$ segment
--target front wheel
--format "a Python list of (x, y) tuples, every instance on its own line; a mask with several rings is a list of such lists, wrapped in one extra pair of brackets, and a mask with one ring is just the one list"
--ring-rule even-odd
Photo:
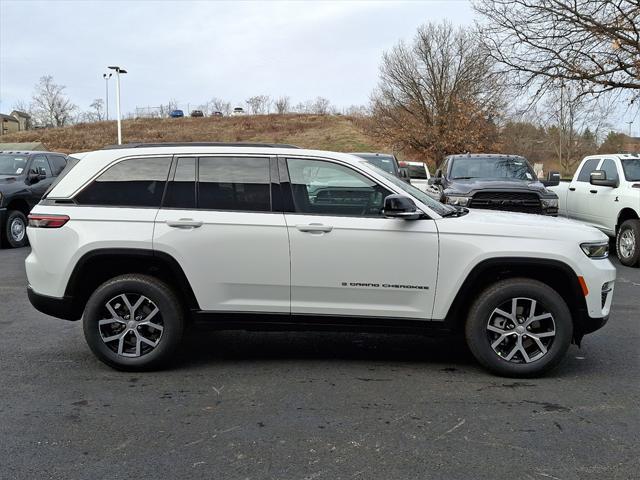
[(471, 307), (465, 328), (465, 333), (468, 346), (475, 357), (483, 366), (496, 374), (511, 377), (530, 377), (540, 375), (554, 367), (562, 360), (571, 342), (573, 331), (572, 319), (568, 307), (560, 295), (546, 284), (535, 280), (520, 278), (513, 278), (498, 282), (481, 293)]
[(7, 219), (6, 218), (4, 237), (8, 245), (13, 248), (18, 248), (26, 246), (28, 243), (28, 239), (26, 234), (27, 220), (26, 216), (20, 211), (14, 210), (8, 212)]
[(184, 329), (184, 316), (182, 306), (171, 289), (166, 284), (151, 276), (130, 274), (113, 278), (97, 288), (88, 301), (83, 316), (83, 326), (86, 341), (93, 352), (102, 362), (116, 369), (128, 371), (140, 371), (156, 369), (166, 365), (171, 359), (181, 340)]
[(619, 227), (616, 239), (616, 252), (621, 263), (626, 266), (636, 266), (640, 260), (640, 249), (639, 245), (640, 239), (640, 220), (634, 219), (627, 220)]

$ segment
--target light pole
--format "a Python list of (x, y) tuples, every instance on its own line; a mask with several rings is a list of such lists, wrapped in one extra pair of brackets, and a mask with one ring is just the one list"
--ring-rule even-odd
[(109, 120), (109, 107), (108, 86), (108, 81), (111, 77), (113, 73), (105, 73), (104, 72), (103, 77), (105, 79), (106, 97), (105, 101), (106, 115), (106, 120)]
[(628, 134), (629, 138), (631, 138), (631, 134), (632, 132), (631, 128), (633, 123), (633, 121), (629, 121), (625, 123), (628, 123), (629, 127), (628, 128)]
[(120, 74), (126, 74), (127, 72), (126, 70), (118, 66), (109, 66), (108, 68), (116, 71), (116, 107), (117, 123), (118, 141), (118, 145), (122, 145), (121, 122), (120, 99)]

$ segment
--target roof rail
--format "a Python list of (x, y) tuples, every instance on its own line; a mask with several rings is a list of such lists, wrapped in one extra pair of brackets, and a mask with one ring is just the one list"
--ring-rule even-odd
[(297, 146), (288, 144), (268, 143), (236, 142), (161, 142), (159, 143), (131, 143), (119, 145), (109, 145), (102, 147), (103, 150), (132, 148), (177, 147), (253, 147), (276, 148), (301, 148)]

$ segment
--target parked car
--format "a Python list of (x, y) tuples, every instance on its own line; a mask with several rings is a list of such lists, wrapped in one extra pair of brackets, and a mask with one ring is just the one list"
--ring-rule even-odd
[(64, 154), (52, 152), (32, 151), (0, 151), (0, 240), (4, 246), (15, 247), (21, 247), (27, 244), (26, 230), (27, 224), (27, 216), (34, 205), (38, 203), (43, 195), (67, 164), (67, 158)]
[(408, 161), (400, 161), (399, 164), (401, 168), (406, 167), (410, 179), (410, 183), (425, 192), (429, 189), (428, 181), (431, 177), (426, 164), (424, 162)]
[(172, 118), (180, 118), (184, 117), (184, 112), (181, 110), (172, 110), (169, 115)]
[(192, 117), (204, 117), (204, 114), (202, 110), (193, 110), (190, 115)]
[(381, 169), (390, 174), (402, 179), (408, 183), (410, 179), (407, 167), (401, 167), (396, 156), (391, 154), (358, 152), (353, 152), (352, 154), (364, 159), (369, 163)]
[(232, 115), (235, 116), (240, 116), (245, 114), (245, 112), (243, 108), (241, 107), (235, 107), (233, 110)]
[[(500, 375), (533, 376), (559, 364), (571, 342), (603, 326), (609, 316), (616, 271), (607, 258), (608, 238), (597, 229), (561, 219), (459, 208), (440, 203), (409, 184), (353, 155), (300, 149), (279, 145), (231, 144), (146, 146), (142, 145), (84, 153), (29, 215), (28, 235), (33, 249), (25, 261), (30, 302), (40, 311), (63, 319), (82, 320), (86, 340), (97, 357), (107, 364), (122, 370), (147, 370), (170, 361), (188, 323), (199, 320), (221, 329), (348, 329), (393, 332), (463, 332), (476, 360)], [(421, 253), (410, 262), (398, 262), (398, 255), (378, 254), (399, 249)]]
[(216, 111), (212, 112), (211, 116), (217, 117), (219, 116), (223, 116), (223, 113), (220, 111)]
[(542, 182), (538, 180), (529, 162), (523, 156), (494, 154), (463, 154), (448, 156), (428, 183), (434, 187), (431, 193), (443, 203), (465, 207), (539, 214), (555, 216), (558, 214), (558, 196), (547, 188), (547, 186), (558, 185), (560, 176), (557, 172), (550, 173), (549, 180)]
[(604, 154), (585, 157), (575, 173), (570, 183), (563, 182), (552, 188), (559, 198), (559, 214), (597, 228), (615, 240), (618, 257), (623, 264), (629, 266), (638, 266), (640, 262), (640, 156), (636, 154)]

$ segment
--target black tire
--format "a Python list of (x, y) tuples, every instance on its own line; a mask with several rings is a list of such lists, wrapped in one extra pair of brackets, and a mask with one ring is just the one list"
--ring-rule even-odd
[[(131, 371), (145, 371), (158, 369), (167, 365), (171, 360), (182, 339), (185, 324), (183, 307), (174, 293), (166, 284), (151, 276), (136, 274), (126, 274), (109, 280), (96, 289), (87, 302), (83, 317), (83, 325), (85, 338), (92, 352), (104, 363), (118, 370)], [(136, 326), (136, 320), (126, 317), (126, 312), (130, 311), (121, 295), (125, 295), (132, 306), (144, 296), (147, 300), (142, 300), (138, 310), (134, 310), (134, 316), (139, 313), (142, 324)], [(99, 321), (113, 317), (107, 308), (107, 302), (120, 319), (101, 326)], [(139, 340), (141, 336), (157, 344), (153, 347)], [(118, 335), (125, 336), (123, 340), (118, 339), (104, 342), (103, 338), (112, 338)], [(150, 316), (154, 327), (143, 322)], [(159, 311), (154, 315), (150, 315), (155, 306)], [(118, 351), (122, 343), (122, 354)]]
[(14, 248), (19, 248), (28, 245), (28, 239), (26, 234), (27, 218), (21, 211), (13, 210), (9, 210), (4, 227), (3, 235), (2, 236), (7, 246)]
[[(616, 238), (616, 252), (619, 259), (623, 265), (632, 267), (638, 265), (640, 262), (640, 220), (636, 219), (630, 219), (622, 223), (618, 230)], [(628, 242), (628, 237), (632, 237), (633, 241), (633, 246), (630, 251), (629, 248), (622, 242)]]
[[(542, 282), (524, 278), (513, 278), (497, 282), (482, 292), (474, 302), (470, 310), (465, 327), (466, 340), (470, 350), (479, 363), (495, 374), (508, 377), (532, 377), (541, 375), (559, 364), (564, 357), (572, 339), (573, 331), (572, 317), (566, 303), (557, 292)], [(521, 326), (515, 320), (512, 327), (510, 321), (499, 314), (494, 315), (495, 310), (507, 303), (511, 306), (513, 298), (521, 298), (516, 304), (516, 311), (522, 306), (531, 308), (531, 299), (536, 301), (535, 311), (540, 316), (545, 312), (550, 313), (552, 318), (531, 323), (529, 331), (522, 326), (527, 324), (526, 318)], [(504, 331), (509, 333), (496, 348), (500, 349), (505, 348), (505, 353), (516, 352), (512, 359), (507, 360), (508, 354), (500, 356), (492, 346), (502, 335), (488, 330), (489, 321), (499, 321), (504, 320)], [(546, 354), (532, 338), (532, 333), (548, 334), (550, 324), (554, 324), (555, 337), (538, 338), (546, 349)], [(523, 353), (516, 347), (518, 340), (524, 345), (529, 345), (525, 351), (528, 358), (534, 348), (539, 354), (530, 356), (531, 360), (528, 364)]]

